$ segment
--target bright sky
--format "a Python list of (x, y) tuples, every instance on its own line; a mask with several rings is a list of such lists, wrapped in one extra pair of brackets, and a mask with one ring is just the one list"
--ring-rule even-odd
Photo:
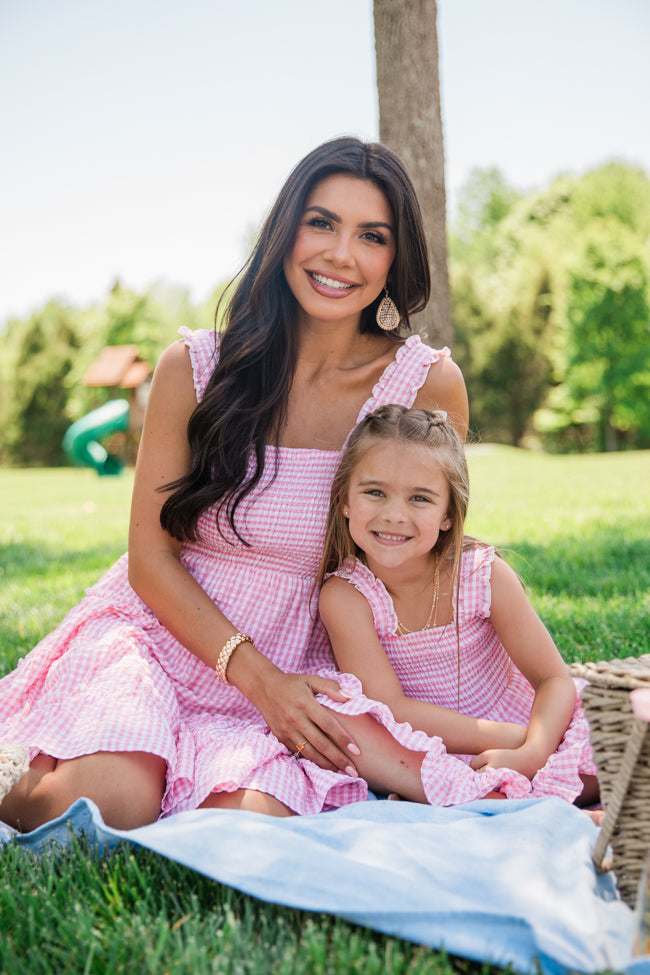
[[(30, 313), (54, 295), (81, 306), (104, 297), (115, 278), (140, 291), (157, 281), (188, 286), (193, 300), (202, 301), (243, 262), (252, 229), (259, 224), (293, 163), (318, 143), (342, 133), (377, 139), (378, 123), (371, 0), (129, 0), (0, 0), (0, 186), (0, 322)], [(438, 0), (441, 85), (450, 208), (472, 167), (498, 166), (519, 190), (542, 186), (562, 170), (578, 173), (616, 157), (650, 170), (650, 2), (641, 0)]]

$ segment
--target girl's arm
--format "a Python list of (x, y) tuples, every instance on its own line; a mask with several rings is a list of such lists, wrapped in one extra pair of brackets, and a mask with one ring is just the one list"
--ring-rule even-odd
[[(187, 473), (190, 463), (190, 450), (187, 438), (187, 423), (197, 403), (189, 354), (183, 343), (174, 343), (162, 356), (156, 369), (149, 397), (136, 468), (129, 533), (129, 580), (133, 588), (179, 642), (210, 667), (215, 666), (221, 648), (237, 630), (180, 562), (181, 544), (161, 528), (160, 510), (168, 493), (157, 490)], [(346, 699), (335, 682), (308, 675), (286, 675), (249, 643), (243, 643), (235, 650), (228, 667), (228, 680), (242, 691), (260, 712), (275, 735), (292, 751), (301, 740), (310, 743), (302, 754), (326, 768), (346, 770), (355, 764), (344, 750), (350, 743), (350, 737), (333, 713), (315, 700), (314, 694), (322, 692), (337, 700)]]
[(333, 575), (323, 584), (319, 599), (319, 612), (328, 634), (337, 666), (341, 671), (355, 675), (361, 682), (366, 696), (389, 706), (397, 721), (408, 721), (413, 728), (441, 738), (451, 753), (475, 755), (490, 748), (516, 748), (524, 741), (526, 729), (519, 725), (479, 719), (426, 702), (415, 700), (406, 696), (377, 634), (371, 609), (367, 600), (351, 583)]
[(476, 769), (486, 766), (511, 768), (532, 778), (556, 749), (569, 725), (576, 702), (576, 689), (567, 667), (548, 632), (531, 605), (515, 573), (502, 558), (495, 558), (492, 568), (491, 583), (491, 623), (513, 662), (536, 690), (525, 743), (514, 751), (490, 750), (476, 756), (470, 764)]

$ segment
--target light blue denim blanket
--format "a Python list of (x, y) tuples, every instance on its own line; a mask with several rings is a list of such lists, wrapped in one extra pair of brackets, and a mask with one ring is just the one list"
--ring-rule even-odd
[[(469, 958), (534, 973), (538, 962), (544, 973), (624, 971), (630, 975), (650, 975), (650, 956), (632, 961), (634, 913), (618, 899), (612, 874), (597, 876), (589, 856), (598, 830), (587, 816), (561, 800), (485, 801), (442, 810), (405, 802), (365, 801), (322, 815), (277, 819), (257, 814), (215, 810), (184, 813), (130, 832), (107, 828), (93, 803), (80, 799), (59, 819), (17, 839), (18, 843), (35, 852), (54, 842), (67, 845), (71, 828), (91, 834), (101, 846), (112, 847), (123, 838), (260, 899), (292, 907), (338, 915), (356, 923)], [(16, 835), (0, 823), (0, 842)]]

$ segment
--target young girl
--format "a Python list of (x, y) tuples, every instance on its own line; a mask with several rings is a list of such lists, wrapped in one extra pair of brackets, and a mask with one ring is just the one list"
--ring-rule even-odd
[[(462, 762), (438, 756), (431, 766), (441, 781), (439, 790), (425, 784), (426, 800), (447, 805), (485, 794), (467, 767), (487, 775), (492, 786), (507, 796), (557, 796), (586, 805), (598, 796), (586, 718), (577, 700), (576, 686), (550, 636), (527, 599), (515, 573), (490, 547), (462, 533), (470, 493), (463, 443), (443, 413), (389, 405), (374, 411), (355, 429), (334, 480), (321, 578), (319, 609), (339, 670), (358, 676), (366, 697), (389, 706), (372, 712), (405, 747), (431, 751), (421, 733), (439, 737)], [(486, 730), (493, 738), (495, 727), (512, 740), (499, 747), (484, 747)], [(466, 715), (477, 718), (476, 727), (467, 726)]]

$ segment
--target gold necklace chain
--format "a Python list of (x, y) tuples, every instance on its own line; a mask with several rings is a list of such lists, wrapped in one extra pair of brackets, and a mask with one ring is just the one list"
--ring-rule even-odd
[[(433, 597), (431, 607), (428, 618), (424, 626), (420, 630), (426, 630), (431, 628), (435, 628), (437, 612), (437, 608), (440, 590), (440, 566), (438, 563), (434, 575)], [(401, 636), (411, 633), (421, 631), (419, 630), (414, 630), (408, 627), (398, 618), (397, 634)]]

